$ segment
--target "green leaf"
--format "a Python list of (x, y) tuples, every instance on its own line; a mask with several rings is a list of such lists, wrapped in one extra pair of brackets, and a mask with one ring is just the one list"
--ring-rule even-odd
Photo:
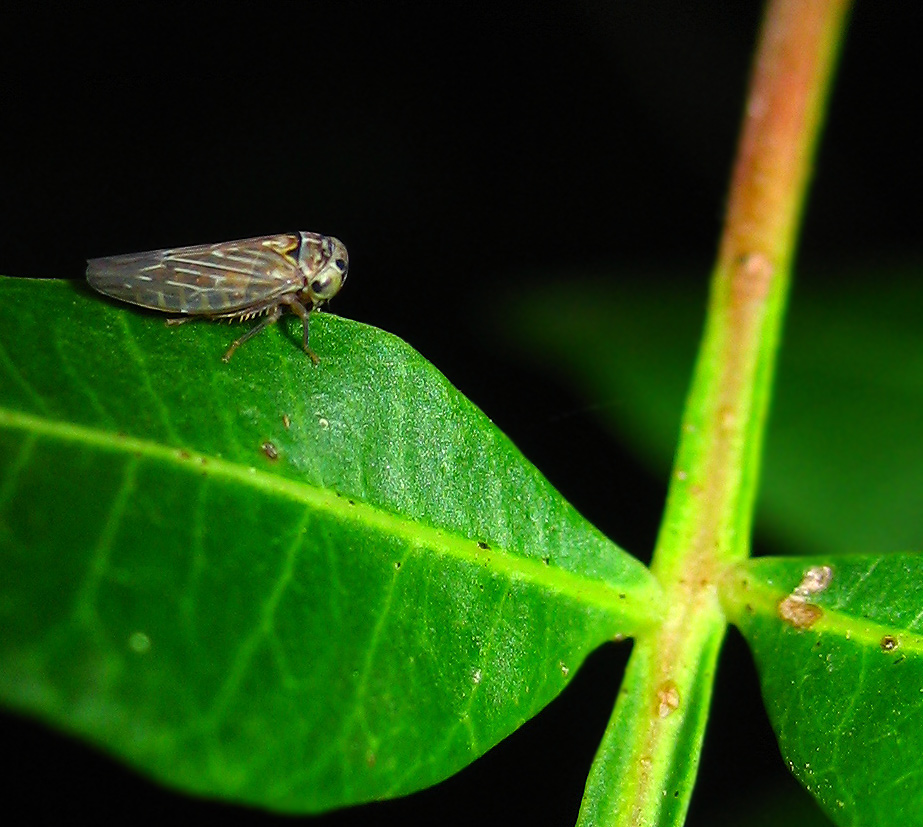
[(247, 343), (226, 366), (219, 357), (239, 331), (207, 321), (168, 330), (161, 316), (115, 305), (71, 283), (2, 279), (0, 285), (0, 695), (5, 703), (93, 741), (164, 782), (183, 789), (286, 811), (312, 811), (405, 793), (430, 785), (463, 767), (534, 715), (561, 691), (587, 654), (609, 638), (630, 635), (651, 623), (661, 608), (659, 588), (647, 570), (585, 522), (487, 419), (414, 350), (382, 331), (326, 315), (312, 317), (312, 344), (322, 362), (315, 368), (299, 348), (299, 331), (281, 324)]
[[(915, 269), (836, 274), (836, 281), (796, 280), (783, 339), (775, 396), (764, 455), (757, 527), (784, 550), (803, 553), (892, 552), (917, 547), (923, 532), (923, 510), (919, 506), (919, 491), (923, 489), (923, 451), (919, 413), (923, 405), (923, 327), (920, 323), (920, 284)], [(566, 297), (554, 283), (555, 302), (548, 303), (549, 288), (539, 283), (533, 295), (518, 298), (503, 310), (503, 330), (542, 359), (543, 368), (556, 367), (565, 381), (573, 382), (625, 442), (645, 458), (659, 475), (667, 476), (680, 425), (679, 419), (699, 338), (706, 299), (704, 279), (664, 279), (660, 274), (622, 281), (611, 278), (569, 282)], [(549, 349), (557, 359), (547, 361)]]
[(840, 826), (873, 827), (923, 823), (923, 555), (895, 554), (881, 557), (849, 556), (804, 559), (764, 558), (747, 561), (724, 586), (723, 595), (732, 621), (744, 632), (757, 661), (764, 699), (782, 751), (792, 771)]

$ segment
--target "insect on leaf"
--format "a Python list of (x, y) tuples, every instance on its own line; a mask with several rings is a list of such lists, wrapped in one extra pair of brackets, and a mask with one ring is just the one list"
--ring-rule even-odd
[(337, 239), (313, 233), (300, 232), (291, 234), (253, 238), (240, 241), (163, 250), (95, 259), (88, 261), (87, 280), (94, 289), (114, 298), (147, 308), (180, 314), (174, 323), (193, 317), (243, 320), (266, 314), (261, 322), (232, 344), (223, 357), (227, 362), (239, 345), (279, 318), (287, 306), (303, 321), (303, 347), (316, 363), (317, 359), (309, 347), (309, 313), (331, 299), (341, 288), (348, 274), (348, 256), (345, 246)]

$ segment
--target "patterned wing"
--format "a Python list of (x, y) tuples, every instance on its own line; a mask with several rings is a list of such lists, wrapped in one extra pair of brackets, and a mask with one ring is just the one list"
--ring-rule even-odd
[(181, 314), (206, 315), (233, 315), (266, 307), (280, 296), (301, 289), (305, 281), (296, 259), (301, 238), (298, 234), (285, 234), (225, 243), (164, 250), (95, 259), (88, 261), (87, 280), (92, 287), (103, 294), (143, 307)]

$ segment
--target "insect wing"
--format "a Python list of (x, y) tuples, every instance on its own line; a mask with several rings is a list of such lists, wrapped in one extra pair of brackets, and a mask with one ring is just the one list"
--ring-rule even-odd
[(181, 314), (222, 316), (256, 312), (273, 305), (279, 296), (302, 289), (304, 277), (296, 259), (300, 238), (299, 234), (285, 234), (224, 243), (163, 250), (95, 259), (88, 261), (87, 280), (92, 287), (103, 294), (143, 307)]

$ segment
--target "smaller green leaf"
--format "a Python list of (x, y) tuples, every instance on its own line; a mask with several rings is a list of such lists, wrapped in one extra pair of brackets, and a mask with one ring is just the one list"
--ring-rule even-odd
[(923, 555), (898, 554), (879, 557), (859, 556), (800, 559), (763, 558), (748, 561), (726, 582), (722, 595), (732, 621), (742, 630), (756, 658), (766, 705), (784, 756), (792, 770), (838, 825), (845, 827), (887, 827), (923, 824)]
[(292, 812), (314, 811), (411, 792), (450, 776), (509, 734), (561, 692), (587, 654), (604, 641), (642, 629), (659, 613), (659, 586), (647, 570), (581, 518), (491, 422), (410, 346), (382, 331), (327, 315), (312, 318), (312, 344), (322, 362), (315, 368), (282, 323), (246, 344), (228, 365), (219, 359), (236, 331), (208, 322), (168, 330), (161, 317), (118, 306), (65, 282), (0, 279), (0, 700), (90, 740), (176, 788)]

